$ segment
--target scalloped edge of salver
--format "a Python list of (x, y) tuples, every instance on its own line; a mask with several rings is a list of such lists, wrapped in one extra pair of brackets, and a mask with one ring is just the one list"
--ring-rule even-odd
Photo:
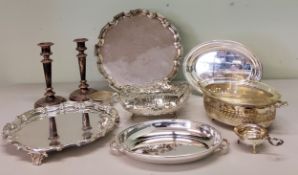
[(109, 84), (114, 90), (119, 91), (124, 87), (122, 86), (117, 84), (117, 83), (105, 70), (103, 66), (103, 57), (100, 50), (103, 46), (104, 44), (104, 40), (105, 36), (109, 29), (118, 24), (118, 21), (126, 17), (129, 17), (142, 14), (142, 15), (146, 16), (151, 19), (155, 19), (159, 20), (163, 27), (167, 29), (172, 33), (174, 38), (174, 42), (173, 45), (175, 46), (177, 53), (175, 58), (173, 58), (173, 66), (172, 70), (164, 79), (165, 81), (173, 79), (177, 73), (180, 65), (180, 61), (183, 53), (183, 48), (181, 44), (181, 39), (179, 34), (175, 26), (169, 22), (166, 18), (159, 14), (155, 12), (150, 12), (149, 10), (143, 9), (134, 9), (126, 13), (122, 12), (114, 16), (113, 21), (109, 22), (102, 28), (98, 37), (99, 41), (98, 42), (95, 46), (95, 54), (98, 58), (97, 65), (99, 71), (108, 82)]

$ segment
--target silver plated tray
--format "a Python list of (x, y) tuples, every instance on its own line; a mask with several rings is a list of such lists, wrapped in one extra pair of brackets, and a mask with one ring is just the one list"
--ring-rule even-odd
[(222, 137), (219, 131), (207, 124), (187, 120), (175, 119), (164, 119), (160, 120), (154, 120), (137, 124), (126, 129), (119, 133), (111, 144), (111, 149), (113, 153), (122, 153), (138, 160), (152, 163), (165, 164), (175, 164), (184, 163), (197, 160), (207, 156), (216, 151), (228, 150), (228, 141)]
[(182, 52), (182, 47), (180, 41), (180, 37), (175, 27), (164, 17), (159, 14), (142, 9), (135, 9), (137, 10), (132, 10), (127, 13), (122, 12), (114, 17), (112, 21), (105, 25), (102, 29), (98, 37), (99, 41), (96, 45), (95, 52), (98, 57), (98, 68), (101, 73), (109, 83), (112, 88), (119, 91), (126, 85), (140, 87), (148, 86), (164, 80), (171, 80), (176, 74), (179, 66), (179, 62)]
[(213, 41), (205, 42), (193, 48), (186, 56), (184, 60), (183, 67), (183, 71), (185, 76), (187, 80), (192, 86), (195, 89), (199, 92), (202, 93), (200, 82), (205, 81), (217, 79), (226, 79), (230, 78), (234, 80), (236, 79), (241, 80), (260, 80), (262, 76), (262, 66), (260, 61), (242, 44), (234, 41), (224, 40), (215, 40)]
[(56, 151), (60, 151), (68, 147), (85, 145), (94, 141), (106, 135), (110, 131), (111, 131), (119, 120), (118, 112), (114, 108), (96, 103), (86, 101), (81, 103), (75, 102), (66, 102), (59, 105), (36, 108), (17, 116), (17, 119), (10, 123), (8, 123), (4, 126), (2, 135), (7, 142), (17, 147), (17, 149), (25, 151), (31, 156), (33, 164), (40, 165), (45, 157), (47, 157), (49, 152)]

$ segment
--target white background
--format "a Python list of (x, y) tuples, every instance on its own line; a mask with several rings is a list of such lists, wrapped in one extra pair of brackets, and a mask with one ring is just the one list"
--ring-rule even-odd
[[(79, 37), (85, 37), (89, 39), (88, 45), (88, 65), (87, 76), (88, 80), (97, 81), (102, 78), (97, 69), (93, 46), (97, 41), (97, 37), (101, 28), (119, 12), (137, 8), (146, 8), (161, 13), (174, 23), (180, 31), (186, 53), (198, 43), (214, 39), (229, 39), (244, 43), (260, 59), (264, 66), (264, 78), (298, 78), (298, 43), (298, 1), (292, 0), (270, 0), (265, 1), (253, 0), (139, 0), (55, 0), (48, 1), (42, 0), (0, 0), (0, 81), (0, 85), (20, 83), (44, 82), (40, 53), (40, 49), (36, 44), (42, 41), (51, 41), (55, 43), (53, 47), (53, 82), (74, 82), (79, 80), (79, 74), (75, 49), (75, 45), (72, 40)], [(181, 72), (178, 78), (182, 78)]]

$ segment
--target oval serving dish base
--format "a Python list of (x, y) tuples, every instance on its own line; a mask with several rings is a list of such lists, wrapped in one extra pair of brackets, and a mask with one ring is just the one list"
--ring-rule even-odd
[(135, 159), (150, 163), (159, 164), (178, 164), (185, 163), (201, 159), (221, 149), (223, 143), (223, 139), (220, 133), (216, 129), (209, 125), (202, 123), (179, 119), (163, 119), (161, 120), (152, 120), (137, 124), (124, 130), (116, 136), (114, 144), (111, 148), (116, 151), (121, 152)]

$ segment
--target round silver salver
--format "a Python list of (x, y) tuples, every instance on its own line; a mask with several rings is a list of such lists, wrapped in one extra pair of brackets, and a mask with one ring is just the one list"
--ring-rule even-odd
[(125, 86), (132, 86), (139, 87), (150, 86), (154, 83), (173, 79), (172, 78), (176, 75), (182, 51), (182, 47), (180, 43), (180, 37), (175, 27), (164, 17), (156, 13), (141, 9), (135, 9), (137, 10), (132, 10), (127, 13), (122, 12), (114, 17), (112, 21), (105, 25), (102, 29), (98, 37), (99, 41), (96, 45), (96, 53), (98, 56), (98, 69), (113, 89), (120, 91)]
[(234, 41), (224, 40), (215, 40), (206, 42), (195, 47), (187, 54), (184, 60), (183, 67), (183, 71), (186, 78), (193, 88), (202, 93), (200, 82), (208, 80), (221, 79), (245, 80), (260, 80), (262, 76), (262, 66), (260, 61), (242, 44)]

